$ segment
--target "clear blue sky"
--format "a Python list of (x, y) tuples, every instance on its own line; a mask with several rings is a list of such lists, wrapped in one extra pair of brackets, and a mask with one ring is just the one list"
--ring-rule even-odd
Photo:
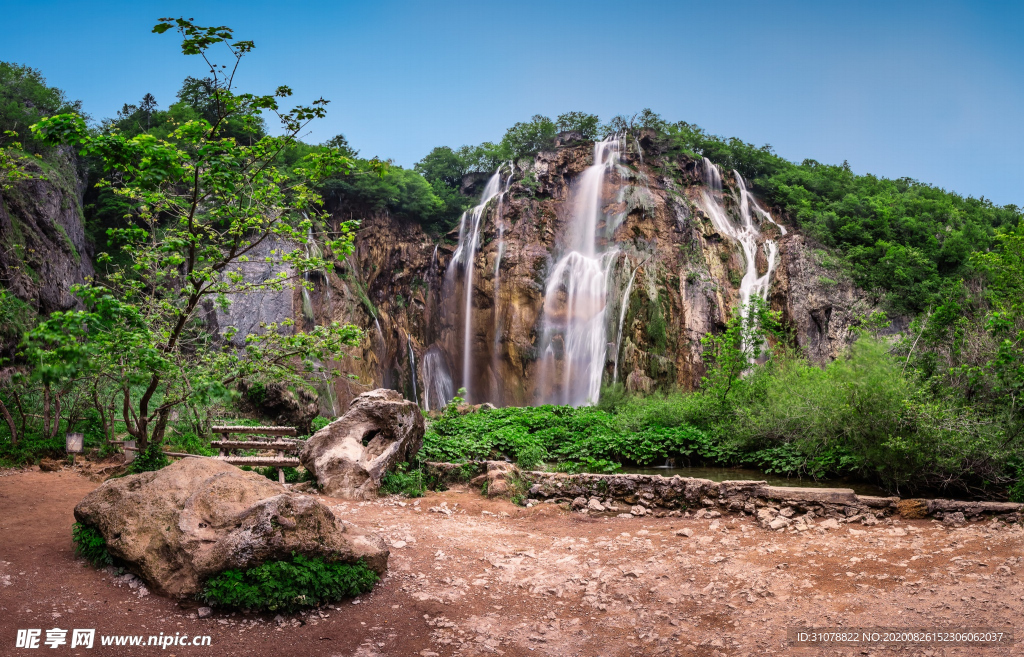
[(84, 105), (95, 118), (111, 117), (121, 105), (151, 91), (166, 108), (185, 75), (205, 73), (197, 58), (181, 56), (174, 36), (149, 34), (157, 17), (185, 15), (207, 24), (227, 24), (258, 47), (242, 65), (241, 88), (261, 92), (289, 83), (304, 102), (322, 95), (332, 101), (326, 118), (306, 138), (317, 143), (342, 131), (364, 156), (378, 155), (409, 167), (436, 145), (456, 146), (500, 139), (507, 127), (536, 113), (552, 116), (571, 110), (589, 111), (604, 119), (650, 107), (670, 121), (685, 120), (718, 134), (774, 146), (783, 157), (837, 163), (848, 160), (855, 171), (893, 177), (908, 176), (963, 194), (1024, 206), (1024, 2), (642, 2), (567, 1), (469, 2), (336, 1), (332, 2), (86, 2), (4, 0), (0, 60), (30, 64)]

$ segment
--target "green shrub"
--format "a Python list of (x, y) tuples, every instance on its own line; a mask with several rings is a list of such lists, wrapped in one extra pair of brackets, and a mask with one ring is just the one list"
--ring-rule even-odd
[(400, 463), (394, 471), (386, 473), (382, 479), (379, 491), (382, 494), (400, 494), (410, 497), (422, 497), (427, 487), (423, 472), (419, 469), (409, 471), (407, 463)]
[(318, 557), (310, 558), (294, 552), (289, 561), (273, 561), (242, 571), (235, 569), (227, 570), (210, 578), (204, 585), (200, 598), (212, 606), (257, 610), (282, 611), (294, 611), (303, 607), (312, 607), (369, 592), (379, 580), (378, 574), (361, 562), (353, 564), (330, 562)]
[(167, 466), (169, 461), (163, 452), (160, 444), (150, 443), (144, 451), (138, 452), (136, 457), (129, 466), (127, 470), (129, 474), (136, 474), (149, 471), (155, 471)]
[(84, 558), (98, 568), (112, 564), (112, 558), (107, 550), (105, 539), (95, 527), (77, 522), (72, 526), (72, 539), (75, 546), (75, 553), (79, 556)]

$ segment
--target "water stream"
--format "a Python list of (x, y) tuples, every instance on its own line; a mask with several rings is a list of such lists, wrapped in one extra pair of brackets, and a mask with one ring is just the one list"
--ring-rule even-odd
[(599, 396), (608, 345), (606, 319), (609, 272), (618, 252), (600, 245), (597, 239), (599, 226), (606, 221), (604, 195), (606, 174), (615, 168), (619, 161), (619, 139), (613, 136), (595, 144), (593, 162), (580, 176), (571, 193), (572, 213), (564, 240), (563, 253), (552, 268), (547, 280), (544, 301), (538, 402), (578, 406), (595, 403)]

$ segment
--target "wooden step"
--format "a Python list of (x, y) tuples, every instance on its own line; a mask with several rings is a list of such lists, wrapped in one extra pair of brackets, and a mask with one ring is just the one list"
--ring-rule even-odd
[(213, 458), (238, 466), (244, 465), (254, 467), (296, 467), (300, 465), (299, 459), (294, 457), (276, 456), (259, 456), (253, 457), (231, 456), (218, 456)]
[(297, 430), (293, 427), (261, 426), (256, 427), (240, 426), (215, 426), (210, 428), (212, 433), (227, 434), (242, 434), (261, 435), (284, 436), (293, 436), (297, 435)]
[(212, 447), (223, 449), (261, 449), (297, 452), (302, 448), (303, 442), (265, 441), (220, 440), (210, 442)]

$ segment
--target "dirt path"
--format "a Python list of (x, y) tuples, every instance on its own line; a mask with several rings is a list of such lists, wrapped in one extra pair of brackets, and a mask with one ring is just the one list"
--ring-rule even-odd
[[(325, 499), (347, 520), (379, 531), (393, 544), (390, 574), (372, 594), (330, 610), (275, 621), (273, 615), (220, 614), (198, 620), (195, 603), (177, 603), (112, 582), (112, 573), (95, 570), (74, 557), (69, 537), (74, 504), (98, 485), (70, 471), (48, 473), (32, 472), (0, 473), (0, 655), (31, 655), (42, 651), (15, 649), (17, 629), (51, 629), (94, 628), (99, 635), (211, 635), (211, 646), (123, 647), (55, 648), (40, 644), (44, 655), (122, 655), (387, 656), (398, 655), (756, 655), (1024, 655), (1020, 644), (995, 648), (922, 646), (896, 651), (882, 647), (792, 648), (786, 642), (787, 627), (999, 628), (1016, 630), (1024, 641), (1023, 533), (1020, 528), (974, 523), (958, 529), (927, 521), (782, 534), (762, 530), (749, 518), (604, 519), (566, 513), (551, 504), (523, 510), (461, 489), (431, 495), (418, 501), (384, 498), (367, 504)], [(691, 538), (675, 533), (692, 529)]]

